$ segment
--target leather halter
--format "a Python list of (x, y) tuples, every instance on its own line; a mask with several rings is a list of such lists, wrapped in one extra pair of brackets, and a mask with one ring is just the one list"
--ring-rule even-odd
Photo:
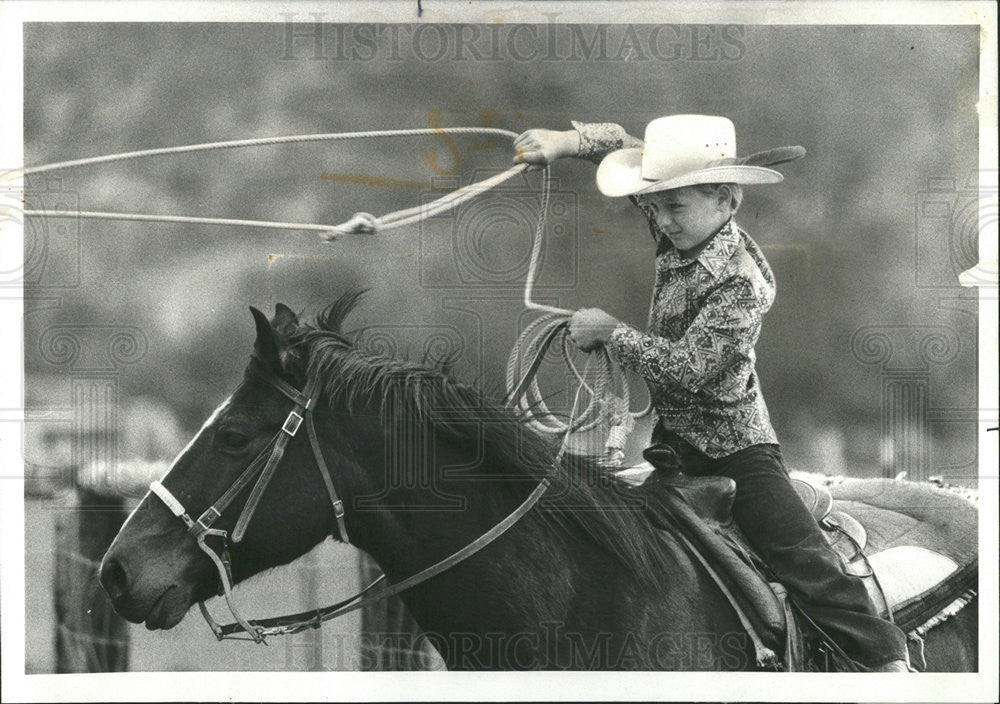
[[(211, 528), (224, 511), (256, 476), (257, 479), (234, 527), (232, 537), (234, 543), (240, 543), (263, 494), (282, 459), (288, 444), (304, 423), (317, 466), (323, 479), (334, 511), (335, 521), (334, 538), (348, 544), (349, 539), (344, 518), (344, 508), (334, 486), (317, 438), (313, 418), (313, 411), (319, 396), (315, 380), (309, 380), (301, 393), (276, 376), (259, 371), (252, 364), (248, 370), (251, 375), (269, 384), (293, 402), (294, 406), (275, 435), (219, 499), (205, 510), (197, 520), (192, 520), (180, 501), (158, 481), (151, 482), (150, 490), (165, 503), (174, 515), (182, 519), (200, 549), (210, 557), (218, 570), (220, 579), (220, 592), (237, 622), (256, 642), (263, 642), (263, 634), (246, 620), (235, 606), (232, 594), (232, 574), (227, 531)], [(203, 615), (218, 638), (224, 637), (220, 626), (212, 619), (202, 601), (200, 607)], [(212, 536), (220, 538), (223, 547), (218, 553), (205, 543), (205, 539)]]
[[(380, 576), (356, 595), (337, 603), (317, 610), (268, 619), (252, 621), (245, 618), (236, 607), (232, 593), (232, 574), (227, 532), (211, 527), (242, 490), (257, 476), (256, 482), (233, 530), (233, 542), (240, 542), (265, 490), (282, 458), (288, 443), (304, 423), (313, 453), (333, 507), (336, 523), (333, 538), (349, 544), (343, 504), (335, 489), (318, 441), (312, 416), (319, 395), (316, 381), (310, 378), (301, 392), (275, 376), (259, 371), (251, 365), (249, 373), (272, 386), (295, 404), (277, 433), (219, 499), (193, 521), (180, 501), (157, 480), (150, 484), (150, 492), (160, 498), (170, 511), (184, 522), (190, 534), (217, 567), (220, 580), (219, 590), (236, 622), (222, 626), (213, 619), (203, 601), (199, 603), (200, 611), (218, 640), (229, 638), (247, 640), (236, 635), (246, 632), (255, 643), (266, 643), (266, 636), (295, 633), (308, 628), (318, 628), (321, 623), (397, 594), (449, 569), (487, 546), (516, 523), (536, 504), (549, 486), (549, 479), (543, 479), (523, 502), (510, 514), (486, 533), (451, 555), (419, 572), (368, 597), (361, 598), (386, 577)], [(221, 538), (222, 548), (218, 553), (205, 543), (206, 537)]]

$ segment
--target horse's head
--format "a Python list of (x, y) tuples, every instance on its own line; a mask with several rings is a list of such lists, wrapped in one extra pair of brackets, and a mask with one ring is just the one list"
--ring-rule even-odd
[[(256, 328), (255, 351), (241, 383), (227, 400), (221, 404), (176, 459), (161, 483), (193, 521), (218, 502), (253, 463), (262, 468), (270, 456), (295, 404), (278, 387), (301, 389), (306, 385), (309, 331), (285, 305), (278, 304), (272, 321), (252, 307)], [(136, 508), (105, 555), (101, 568), (101, 580), (117, 612), (132, 622), (145, 622), (148, 629), (171, 628), (183, 618), (190, 606), (215, 594), (220, 586), (220, 571), (165, 500), (151, 492)], [(284, 452), (240, 541), (230, 543), (233, 583), (301, 556), (330, 533), (339, 534), (332, 504), (304, 428), (284, 442)], [(255, 483), (253, 478), (236, 494), (211, 527), (231, 535)], [(340, 453), (335, 439), (324, 443), (324, 458), (334, 476), (349, 463)], [(338, 432), (326, 409), (320, 410), (325, 433)], [(205, 538), (210, 546), (220, 548), (215, 535)]]

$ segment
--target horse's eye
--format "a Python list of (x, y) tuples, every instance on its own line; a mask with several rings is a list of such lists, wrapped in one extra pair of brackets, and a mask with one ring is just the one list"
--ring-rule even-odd
[(231, 430), (221, 430), (215, 435), (216, 443), (224, 450), (236, 451), (244, 449), (250, 441), (250, 438), (238, 432)]

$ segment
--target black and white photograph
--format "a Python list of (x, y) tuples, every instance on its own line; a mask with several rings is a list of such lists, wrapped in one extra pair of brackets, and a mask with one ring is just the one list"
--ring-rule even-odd
[(3, 353), (2, 622), (4, 701), (257, 700), (471, 700), (994, 701), (998, 695), (998, 217), (996, 5), (978, 2), (464, 3), (186, 3), (0, 3)]

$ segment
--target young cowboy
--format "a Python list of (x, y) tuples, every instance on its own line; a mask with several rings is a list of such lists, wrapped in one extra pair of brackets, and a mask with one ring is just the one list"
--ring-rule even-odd
[(904, 635), (895, 625), (880, 618), (861, 580), (844, 572), (839, 561), (790, 482), (755, 371), (755, 347), (763, 316), (774, 300), (774, 276), (758, 245), (732, 219), (742, 200), (742, 185), (778, 183), (783, 177), (771, 169), (738, 163), (733, 123), (721, 116), (675, 115), (654, 120), (646, 127), (644, 143), (630, 136), (619, 125), (573, 123), (574, 129), (566, 132), (532, 129), (517, 137), (515, 161), (541, 165), (570, 156), (598, 162), (597, 187), (605, 196), (628, 197), (643, 211), (657, 245), (654, 294), (646, 334), (597, 308), (579, 309), (569, 322), (573, 341), (586, 352), (605, 344), (622, 364), (642, 376), (648, 383), (658, 417), (651, 442), (667, 444), (678, 454), (684, 473), (726, 475), (736, 481), (737, 493), (733, 511), (737, 523), (807, 614), (859, 663), (875, 672), (906, 672), (908, 661)]

